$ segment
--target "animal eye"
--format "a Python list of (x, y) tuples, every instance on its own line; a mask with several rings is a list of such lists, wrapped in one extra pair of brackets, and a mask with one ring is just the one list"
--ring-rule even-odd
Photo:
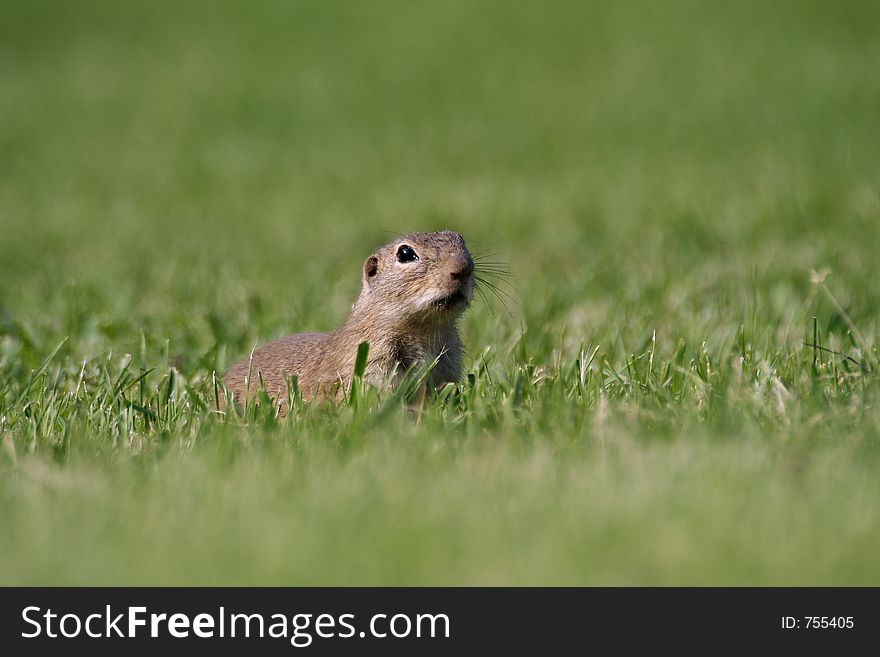
[(398, 262), (405, 263), (414, 261), (419, 259), (419, 257), (413, 249), (409, 246), (404, 244), (399, 247), (397, 251), (397, 258)]

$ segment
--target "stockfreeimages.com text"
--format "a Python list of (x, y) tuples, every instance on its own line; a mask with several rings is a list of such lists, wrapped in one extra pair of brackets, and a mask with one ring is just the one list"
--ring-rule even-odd
[(307, 647), (317, 638), (337, 638), (368, 637), (383, 638), (450, 638), (450, 618), (445, 614), (373, 614), (365, 626), (358, 631), (354, 614), (300, 613), (292, 615), (277, 613), (269, 615), (257, 613), (230, 613), (222, 606), (214, 613), (199, 613), (192, 616), (184, 613), (152, 613), (142, 606), (131, 606), (118, 613), (107, 604), (103, 610), (86, 615), (59, 612), (35, 606), (24, 607), (21, 616), (27, 627), (20, 636), (27, 638), (47, 637), (132, 638), (148, 636), (152, 638), (164, 637), (185, 638), (192, 636), (200, 638), (285, 638), (295, 647)]

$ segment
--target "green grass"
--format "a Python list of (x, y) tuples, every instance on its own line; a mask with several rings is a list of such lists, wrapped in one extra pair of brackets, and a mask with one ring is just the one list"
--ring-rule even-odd
[[(646, 2), (220, 3), (5, 2), (0, 44), (0, 584), (880, 584), (880, 267), (880, 47), (877, 2)], [(512, 304), (476, 302), (463, 321), (467, 377), (458, 391), (430, 401), (418, 422), (394, 399), (367, 389), (337, 408), (300, 405), (283, 421), (258, 410), (224, 423), (211, 415), (214, 376), (261, 341), (302, 330), (329, 330), (342, 319), (358, 290), (361, 262), (389, 231), (460, 229), (475, 251), (499, 251), (513, 274)]]

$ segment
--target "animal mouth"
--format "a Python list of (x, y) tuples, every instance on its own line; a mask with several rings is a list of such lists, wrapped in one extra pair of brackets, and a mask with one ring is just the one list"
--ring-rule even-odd
[(435, 301), (434, 304), (439, 309), (444, 310), (451, 309), (457, 306), (462, 305), (467, 303), (467, 298), (461, 290), (455, 292)]

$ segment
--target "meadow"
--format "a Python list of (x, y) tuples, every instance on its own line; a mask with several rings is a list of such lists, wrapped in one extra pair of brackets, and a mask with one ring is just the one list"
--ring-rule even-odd
[[(0, 584), (417, 585), (880, 585), (880, 269), (880, 4), (866, 0), (747, 2), (397, 2), (6, 2), (0, 46)], [(280, 420), (259, 409), (225, 419), (212, 412), (213, 378), (262, 340), (337, 326), (359, 290), (362, 260), (393, 233), (447, 228), (462, 231), (472, 249), (506, 265), (502, 296), (477, 297), (460, 325), (468, 351), (461, 387), (430, 399), (418, 419), (396, 397), (370, 390), (339, 406), (300, 404)]]

